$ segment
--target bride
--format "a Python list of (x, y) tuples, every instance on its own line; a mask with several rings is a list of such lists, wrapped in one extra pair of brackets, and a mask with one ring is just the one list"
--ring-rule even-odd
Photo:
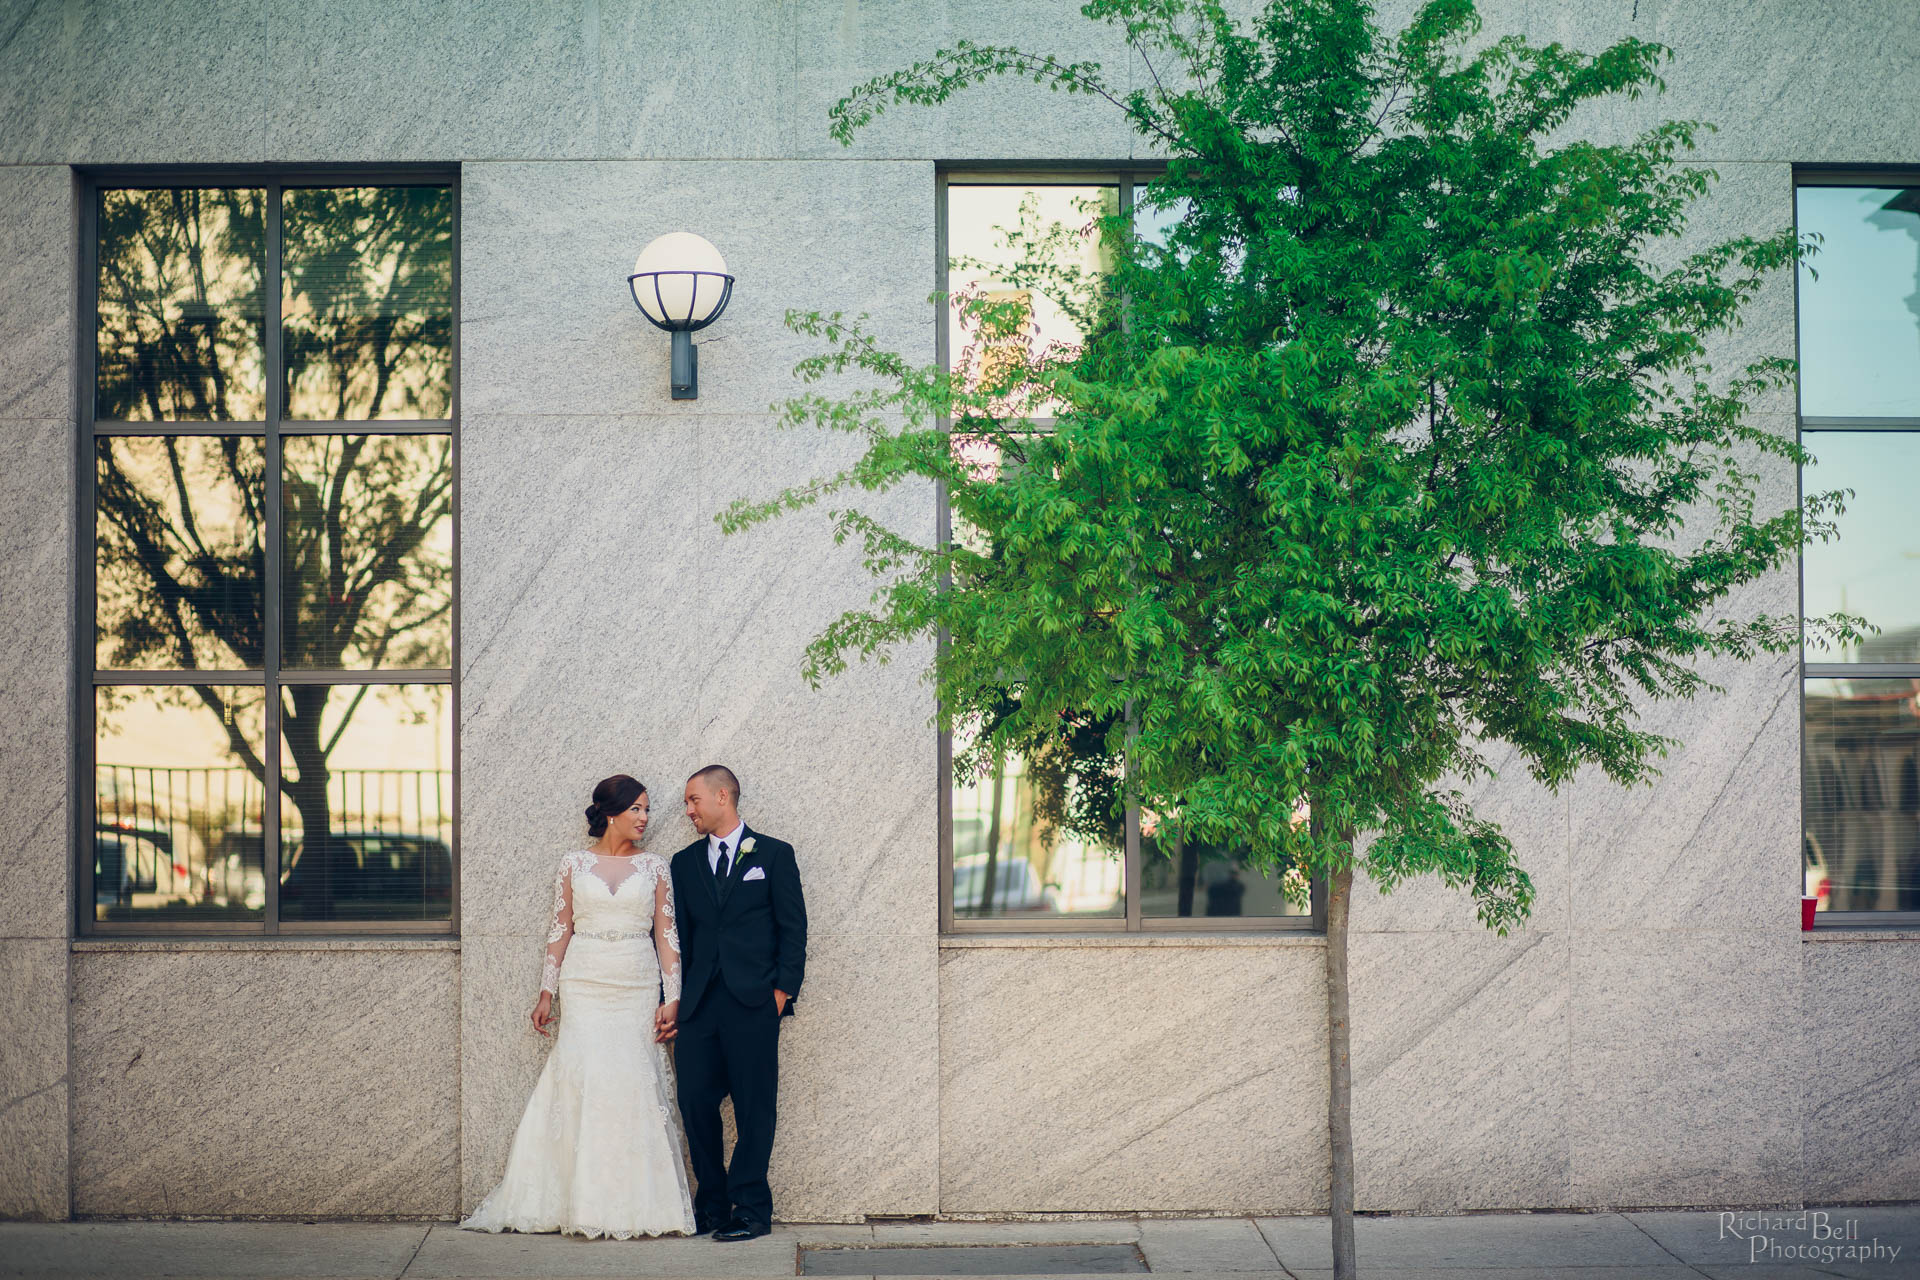
[(664, 1042), (673, 1038), (682, 978), (669, 867), (664, 857), (637, 848), (648, 821), (649, 801), (643, 784), (624, 774), (601, 781), (586, 812), (594, 845), (561, 858), (540, 996), (531, 1017), (536, 1030), (547, 1036), (556, 988), (562, 1000), (559, 1033), (515, 1133), (504, 1177), (460, 1227), (486, 1231), (559, 1232), (620, 1238), (694, 1232), (694, 1217)]

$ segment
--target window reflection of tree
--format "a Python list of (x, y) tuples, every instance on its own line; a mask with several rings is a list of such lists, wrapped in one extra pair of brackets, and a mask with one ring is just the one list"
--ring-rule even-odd
[[(452, 502), (451, 440), (444, 437), (318, 436), (287, 440), (282, 494), (285, 541), (283, 572), (284, 665), (291, 670), (451, 667), (451, 549), (446, 533)], [(380, 687), (288, 684), (281, 689), (281, 731), (294, 776), (281, 778), (281, 790), (297, 808), (305, 835), (301, 852), (283, 889), (283, 902), (311, 919), (339, 876), (353, 873), (351, 850), (335, 839), (329, 810), (330, 758), (362, 705)], [(337, 718), (330, 732), (322, 720), (331, 705)]]
[[(1028, 903), (1028, 886), (1008, 882), (1008, 877), (1022, 860), (1043, 886), (1060, 883), (1064, 869), (1056, 865), (1062, 844), (1088, 847), (1118, 858), (1125, 845), (1122, 763), (1105, 745), (1114, 720), (1077, 712), (1061, 716), (1057, 730), (1024, 740), (1017, 751), (990, 745), (989, 737), (1018, 713), (1018, 690), (1010, 688), (1004, 705), (981, 725), (979, 733), (954, 764), (957, 777), (973, 777), (988, 790), (978, 888), (955, 906), (973, 916), (990, 917), (1000, 910)], [(1004, 808), (1008, 781), (1014, 782), (1012, 828), (1003, 842), (1003, 829), (1009, 826)]]
[(452, 219), (451, 191), (437, 187), (289, 189), (283, 198), (283, 344), (288, 419), (445, 418), (450, 410)]
[[(445, 436), (288, 437), (283, 472), (283, 667), (299, 670), (450, 667), (452, 441)], [(99, 662), (116, 668), (260, 669), (264, 650), (264, 451), (260, 441), (242, 437), (103, 439), (96, 484)], [(287, 373), (290, 407), (308, 410), (324, 401), (330, 416), (444, 417), (450, 410), (451, 194), (445, 187), (288, 191)], [(259, 417), (245, 387), (247, 318), (259, 314), (260, 192), (190, 191), (104, 192), (101, 203), (98, 416), (103, 420)], [(365, 685), (349, 692), (328, 730), (321, 723), (333, 685), (283, 685), (281, 727), (290, 772), (272, 771), (306, 832), (300, 857), (284, 875), (282, 901), (310, 919), (329, 916), (337, 874), (352, 873), (352, 850), (335, 838), (327, 793), (328, 761), (369, 693)], [(171, 696), (198, 699), (225, 727), (231, 756), (269, 786), (269, 765), (231, 712), (222, 687), (191, 683)]]
[(264, 411), (261, 360), (263, 336), (264, 192), (240, 189), (105, 190), (99, 207), (96, 416), (105, 421), (213, 421), (260, 420)]

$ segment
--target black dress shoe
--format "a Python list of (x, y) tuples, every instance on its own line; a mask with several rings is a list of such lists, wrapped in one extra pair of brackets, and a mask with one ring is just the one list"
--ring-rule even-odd
[(699, 1214), (695, 1214), (693, 1236), (707, 1235), (726, 1223)]
[(735, 1241), (751, 1239), (770, 1234), (770, 1226), (736, 1218), (713, 1232), (713, 1239), (717, 1241)]

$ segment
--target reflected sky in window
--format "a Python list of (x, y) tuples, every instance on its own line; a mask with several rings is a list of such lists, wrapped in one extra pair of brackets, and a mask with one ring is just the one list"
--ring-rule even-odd
[(1845, 514), (1835, 520), (1841, 533), (1837, 540), (1809, 545), (1803, 552), (1804, 609), (1807, 616), (1817, 618), (1840, 610), (1867, 618), (1881, 633), (1843, 651), (1820, 644), (1810, 636), (1805, 652), (1807, 661), (1920, 661), (1920, 502), (1915, 501), (1915, 486), (1920, 483), (1920, 433), (1889, 431), (1823, 431), (1807, 433), (1804, 443), (1818, 460), (1803, 471), (1803, 490), (1809, 494), (1834, 489), (1853, 489)]
[(1797, 190), (1797, 216), (1800, 233), (1817, 232), (1825, 238), (1817, 253), (1801, 267), (1799, 280), (1801, 412), (1809, 416), (1875, 416), (1920, 417), (1920, 189), (1806, 186)]

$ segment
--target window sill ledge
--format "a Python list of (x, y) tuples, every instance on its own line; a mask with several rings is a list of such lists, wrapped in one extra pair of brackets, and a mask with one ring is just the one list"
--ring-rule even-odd
[(1254, 948), (1297, 947), (1324, 949), (1325, 934), (1299, 930), (1275, 931), (1112, 933), (1059, 932), (1055, 933), (976, 933), (940, 935), (939, 944), (941, 950), (1010, 948), (1017, 949), (1103, 948), (1115, 947)]
[(1802, 942), (1920, 941), (1920, 928), (1913, 925), (1890, 925), (1883, 926), (1868, 925), (1820, 926), (1801, 932)]
[(301, 935), (277, 935), (222, 938), (121, 938), (87, 937), (70, 940), (70, 951), (75, 953), (128, 952), (390, 951), (460, 951), (461, 941), (454, 937), (336, 937)]

